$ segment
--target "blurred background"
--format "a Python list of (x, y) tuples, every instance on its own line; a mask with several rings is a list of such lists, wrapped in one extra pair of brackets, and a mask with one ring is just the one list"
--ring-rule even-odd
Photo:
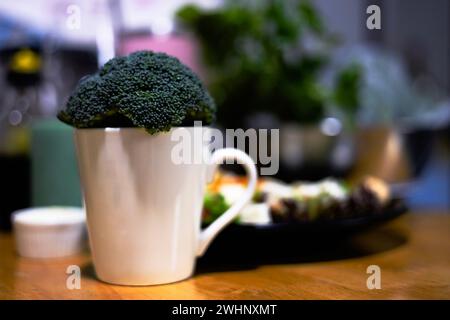
[[(280, 128), (280, 169), (276, 177), (285, 181), (316, 180), (331, 176), (357, 181), (368, 174), (385, 179), (404, 197), (411, 208), (446, 211), (450, 208), (450, 97), (450, 5), (448, 1), (386, 0), (242, 1), (86, 0), (0, 0), (0, 229), (10, 229), (10, 214), (14, 210), (31, 206), (63, 205), (80, 206), (81, 198), (72, 139), (72, 129), (57, 121), (55, 116), (80, 78), (94, 72), (110, 58), (142, 49), (166, 52), (177, 57), (197, 72), (206, 83), (218, 106), (217, 127), (222, 128)], [(376, 4), (381, 9), (381, 29), (370, 30), (366, 25), (368, 6)]]

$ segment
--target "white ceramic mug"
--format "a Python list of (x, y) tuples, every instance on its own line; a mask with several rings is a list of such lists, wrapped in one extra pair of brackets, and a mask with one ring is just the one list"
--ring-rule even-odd
[[(98, 277), (105, 282), (124, 285), (149, 285), (175, 282), (189, 277), (193, 274), (196, 257), (203, 254), (214, 237), (237, 216), (242, 207), (251, 199), (255, 189), (257, 177), (255, 165), (249, 156), (237, 149), (219, 149), (210, 156), (209, 147), (203, 144), (194, 144), (192, 151), (197, 156), (209, 155), (209, 161), (198, 164), (178, 164), (173, 161), (172, 156), (173, 148), (178, 144), (171, 137), (175, 130), (184, 130), (193, 134), (194, 127), (173, 128), (170, 132), (151, 135), (141, 129), (129, 128), (75, 129), (75, 138), (82, 186), (85, 202), (91, 250), (95, 269)], [(204, 230), (201, 230), (201, 214), (205, 187), (217, 165), (226, 159), (234, 159), (244, 166), (249, 177), (249, 183), (241, 198), (226, 212)]]

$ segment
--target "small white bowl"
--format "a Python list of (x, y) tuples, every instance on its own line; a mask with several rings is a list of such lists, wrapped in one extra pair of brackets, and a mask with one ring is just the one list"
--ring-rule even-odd
[(70, 207), (39, 207), (20, 210), (13, 213), (12, 220), (15, 235), (16, 247), (19, 254), (24, 257), (37, 258), (53, 258), (73, 255), (80, 252), (83, 248), (85, 237), (85, 223), (86, 219), (84, 210), (80, 208)]

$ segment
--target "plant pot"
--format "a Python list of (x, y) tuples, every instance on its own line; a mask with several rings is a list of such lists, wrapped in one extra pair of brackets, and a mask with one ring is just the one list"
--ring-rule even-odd
[(352, 173), (351, 180), (358, 181), (367, 175), (374, 175), (390, 183), (398, 183), (407, 182), (411, 177), (412, 172), (410, 162), (408, 159), (404, 142), (404, 137), (394, 128), (390, 126), (379, 125), (359, 129), (357, 135), (357, 159), (354, 169)]

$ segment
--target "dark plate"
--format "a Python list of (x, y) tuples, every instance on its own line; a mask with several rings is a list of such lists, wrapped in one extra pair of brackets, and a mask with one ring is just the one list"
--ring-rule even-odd
[(212, 243), (203, 260), (207, 261), (216, 260), (222, 261), (231, 259), (235, 260), (243, 257), (254, 260), (263, 257), (274, 257), (288, 254), (292, 252), (317, 251), (323, 248), (331, 249), (355, 234), (366, 231), (398, 217), (407, 212), (404, 202), (400, 200), (392, 200), (381, 213), (369, 213), (355, 217), (329, 220), (306, 222), (297, 222), (275, 223), (264, 226), (231, 224), (222, 231)]

